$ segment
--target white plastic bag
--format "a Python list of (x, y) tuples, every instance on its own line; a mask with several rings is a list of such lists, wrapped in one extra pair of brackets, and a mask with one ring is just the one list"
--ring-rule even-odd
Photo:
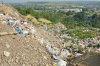
[(67, 64), (67, 62), (61, 59), (55, 61), (56, 65), (57, 66), (66, 66)]

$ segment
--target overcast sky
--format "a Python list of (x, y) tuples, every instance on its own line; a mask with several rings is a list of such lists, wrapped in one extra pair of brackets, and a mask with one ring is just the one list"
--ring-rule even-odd
[(100, 1), (100, 0), (0, 0), (0, 1), (9, 2), (21, 2), (34, 1)]

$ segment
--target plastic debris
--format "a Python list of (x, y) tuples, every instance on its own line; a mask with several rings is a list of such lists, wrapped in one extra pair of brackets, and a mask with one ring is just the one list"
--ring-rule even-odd
[(80, 53), (78, 53), (76, 51), (75, 56), (76, 57), (78, 57), (84, 55)]
[(23, 34), (22, 35), (24, 36), (28, 35), (28, 31), (24, 30), (23, 29)]
[(61, 59), (57, 59), (59, 60), (55, 60), (55, 62), (56, 66), (66, 66), (67, 64), (67, 62)]
[(19, 25), (20, 24), (20, 20), (16, 20), (16, 22), (15, 20), (12, 26), (13, 27), (15, 27)]
[(2, 13), (0, 13), (0, 16), (4, 16), (4, 14)]
[(23, 30), (21, 28), (17, 27), (15, 28), (16, 32), (18, 32), (19, 34), (23, 34)]
[(47, 45), (46, 47), (49, 53), (53, 55), (58, 55), (60, 53), (60, 49), (52, 46), (53, 45)]
[(62, 58), (69, 58), (67, 57), (71, 55), (71, 53), (66, 49), (62, 49), (59, 56)]

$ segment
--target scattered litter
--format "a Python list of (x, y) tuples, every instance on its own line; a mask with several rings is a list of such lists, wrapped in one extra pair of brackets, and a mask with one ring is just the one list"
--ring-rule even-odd
[(4, 14), (2, 13), (0, 13), (0, 16), (4, 16)]
[(19, 25), (20, 24), (20, 20), (16, 20), (16, 22), (15, 20), (12, 26), (13, 27), (15, 27)]
[(53, 55), (58, 55), (60, 53), (60, 49), (52, 46), (53, 45), (47, 45), (46, 47), (49, 53)]
[(66, 66), (67, 64), (67, 62), (61, 59), (57, 59), (59, 60), (55, 60), (55, 66)]
[(75, 56), (76, 57), (78, 57), (84, 55), (80, 53), (78, 53), (76, 51)]
[(29, 32), (25, 30), (23, 30), (23, 36), (29, 35), (28, 34)]
[(66, 49), (62, 49), (59, 56), (62, 58), (69, 58), (67, 57), (71, 55), (71, 53)]
[(12, 27), (14, 23), (14, 21), (13, 20), (9, 20), (9, 18), (7, 24), (11, 26)]
[(19, 34), (23, 34), (23, 29), (22, 29), (18, 27), (15, 28), (16, 32), (18, 32)]

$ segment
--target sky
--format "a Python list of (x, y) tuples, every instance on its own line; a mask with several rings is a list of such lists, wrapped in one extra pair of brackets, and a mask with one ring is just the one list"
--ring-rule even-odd
[(100, 1), (100, 0), (0, 0), (0, 3), (2, 1), (10, 3), (15, 2), (21, 2), (34, 1)]

